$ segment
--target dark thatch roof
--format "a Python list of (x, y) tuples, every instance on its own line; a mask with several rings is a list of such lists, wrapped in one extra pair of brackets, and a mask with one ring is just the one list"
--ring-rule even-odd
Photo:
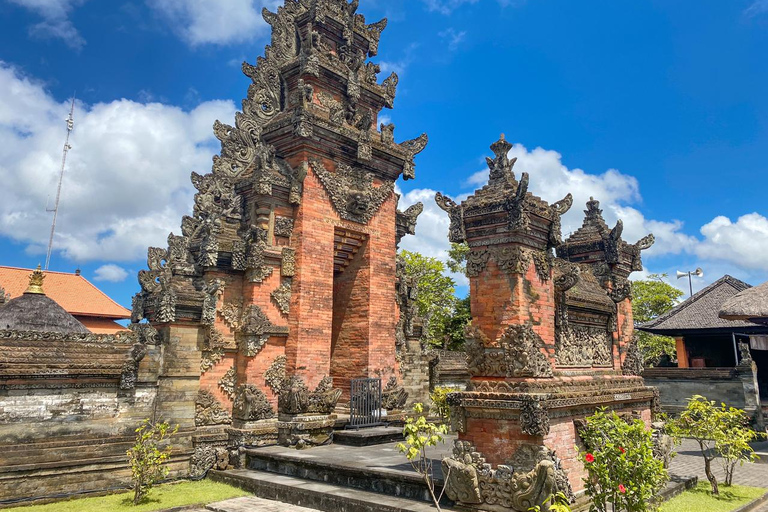
[(41, 293), (25, 293), (20, 296), (12, 299), (0, 307), (0, 329), (53, 332), (64, 333), (89, 333), (88, 329), (60, 306), (53, 300)]
[(750, 285), (728, 275), (721, 278), (698, 292), (666, 313), (651, 321), (637, 327), (638, 329), (655, 334), (670, 335), (682, 335), (696, 331), (700, 332), (710, 330), (725, 331), (729, 332), (734, 330), (760, 327), (753, 323), (745, 321), (730, 321), (722, 319), (718, 316), (723, 304), (730, 299), (744, 290), (751, 289)]
[(719, 316), (724, 319), (741, 321), (746, 320), (752, 320), (761, 323), (768, 323), (768, 281), (758, 286), (749, 288), (735, 295), (724, 302), (720, 309)]

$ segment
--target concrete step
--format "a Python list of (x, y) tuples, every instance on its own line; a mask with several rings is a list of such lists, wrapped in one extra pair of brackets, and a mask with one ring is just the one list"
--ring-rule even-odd
[[(294, 450), (286, 452), (279, 452), (268, 448), (246, 450), (247, 469), (267, 472), (371, 492), (420, 501), (431, 502), (431, 498), (427, 487), (421, 476), (412, 470), (409, 463), (403, 458), (399, 467), (373, 467), (354, 464), (347, 460), (336, 460), (320, 456), (320, 452), (298, 452)], [(436, 488), (442, 488), (442, 479), (438, 476), (436, 480)]]
[[(326, 512), (434, 512), (435, 508), (431, 504), (342, 486), (329, 483), (310, 481), (304, 479), (261, 471), (240, 469), (224, 471), (209, 470), (208, 477), (215, 481), (226, 483), (254, 493), (258, 497)], [(226, 508), (220, 504), (216, 504), (218, 508), (206, 507), (216, 512), (242, 512), (260, 510), (256, 508)], [(451, 508), (441, 507), (444, 512), (453, 512)]]
[(343, 429), (334, 431), (333, 443), (351, 446), (368, 446), (402, 441), (403, 437), (402, 433), (403, 429), (399, 427), (380, 426), (382, 427), (363, 428), (358, 430), (350, 429)]

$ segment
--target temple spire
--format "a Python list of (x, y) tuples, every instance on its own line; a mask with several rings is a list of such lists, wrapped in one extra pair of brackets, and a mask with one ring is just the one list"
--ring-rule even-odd
[(39, 263), (37, 267), (30, 275), (28, 287), (24, 293), (37, 294), (45, 294), (42, 287), (45, 276), (41, 269), (41, 265)]

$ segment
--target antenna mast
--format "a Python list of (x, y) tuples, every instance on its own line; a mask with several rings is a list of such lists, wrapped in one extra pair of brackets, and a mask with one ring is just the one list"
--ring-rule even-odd
[(48, 270), (52, 251), (52, 247), (55, 230), (61, 191), (63, 178), (65, 169), (65, 165), (68, 152), (71, 148), (69, 141), (70, 135), (74, 128), (74, 121), (73, 117), (75, 98), (73, 94), (70, 112), (68, 118), (66, 119), (67, 129), (67, 133), (65, 143), (63, 149), (63, 153), (59, 179), (56, 198), (53, 210), (46, 210), (53, 212), (53, 217), (45, 265), (45, 270)]

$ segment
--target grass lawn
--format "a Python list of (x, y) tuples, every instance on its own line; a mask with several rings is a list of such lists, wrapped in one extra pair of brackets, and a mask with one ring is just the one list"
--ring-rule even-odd
[(94, 512), (115, 511), (146, 512), (187, 505), (205, 504), (234, 497), (250, 495), (249, 493), (238, 488), (227, 485), (206, 480), (194, 482), (189, 481), (160, 485), (151, 489), (148, 496), (144, 502), (136, 506), (132, 505), (132, 492), (76, 499), (41, 505), (14, 507), (8, 510), (22, 512)]
[(719, 488), (720, 496), (711, 496), (711, 485), (706, 481), (699, 482), (696, 488), (687, 491), (665, 503), (660, 507), (660, 512), (729, 512), (763, 495), (767, 489), (735, 485), (727, 487), (721, 484)]

